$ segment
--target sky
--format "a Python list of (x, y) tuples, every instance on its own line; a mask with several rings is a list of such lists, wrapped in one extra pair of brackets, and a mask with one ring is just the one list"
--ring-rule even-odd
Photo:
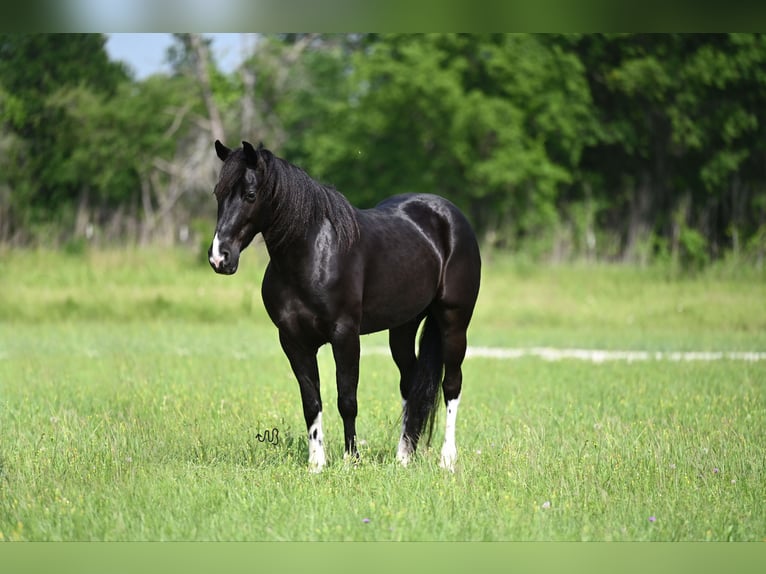
[[(168, 33), (109, 33), (107, 37), (106, 50), (112, 60), (121, 60), (126, 62), (134, 73), (137, 80), (141, 80), (154, 73), (163, 72), (169, 72), (169, 67), (165, 61), (167, 48), (173, 43), (172, 34)], [(212, 53), (223, 72), (230, 72), (237, 68), (240, 61), (243, 41), (242, 34), (234, 33), (213, 33), (203, 35), (212, 39)]]

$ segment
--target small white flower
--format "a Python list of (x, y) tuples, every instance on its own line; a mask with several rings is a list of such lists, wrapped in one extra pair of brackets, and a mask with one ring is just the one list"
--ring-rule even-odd
[(551, 507), (551, 502), (549, 501), (545, 501), (541, 506), (542, 509), (547, 509)]

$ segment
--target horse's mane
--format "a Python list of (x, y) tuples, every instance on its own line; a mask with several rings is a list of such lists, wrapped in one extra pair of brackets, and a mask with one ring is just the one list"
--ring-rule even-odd
[[(259, 193), (265, 194), (272, 211), (272, 218), (267, 231), (271, 249), (283, 246), (303, 237), (318, 223), (326, 219), (334, 229), (341, 249), (347, 249), (360, 235), (355, 210), (345, 197), (333, 187), (324, 185), (316, 181), (300, 168), (276, 156), (265, 148), (257, 151), (264, 170), (258, 174), (262, 178), (258, 187)], [(237, 179), (244, 175), (245, 165), (244, 151), (239, 149), (232, 152), (222, 169), (218, 188), (230, 189)]]

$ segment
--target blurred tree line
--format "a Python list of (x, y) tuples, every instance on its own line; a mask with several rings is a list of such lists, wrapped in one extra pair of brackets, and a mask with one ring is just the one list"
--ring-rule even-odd
[(437, 192), (457, 203), (471, 218), (484, 243), (557, 260), (586, 258), (645, 262), (663, 260), (694, 268), (731, 254), (761, 266), (766, 252), (766, 34), (547, 35), (511, 34), (298, 34), (241, 36), (243, 64), (233, 73), (223, 73), (212, 56), (207, 39), (197, 34), (177, 34), (167, 57), (173, 71), (137, 81), (123, 65), (108, 60), (103, 34), (0, 35), (0, 242), (17, 245), (207, 241), (216, 211), (211, 194), (219, 167), (211, 142), (218, 137), (231, 146), (243, 139), (262, 143), (320, 180), (336, 186), (358, 207), (369, 207), (391, 194), (414, 191)]

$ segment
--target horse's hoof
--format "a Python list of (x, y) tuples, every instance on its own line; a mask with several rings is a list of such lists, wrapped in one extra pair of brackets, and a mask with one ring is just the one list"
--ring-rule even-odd
[(454, 445), (451, 445), (446, 442), (441, 451), (441, 455), (440, 462), (439, 466), (454, 473), (455, 464), (457, 457), (457, 451)]

